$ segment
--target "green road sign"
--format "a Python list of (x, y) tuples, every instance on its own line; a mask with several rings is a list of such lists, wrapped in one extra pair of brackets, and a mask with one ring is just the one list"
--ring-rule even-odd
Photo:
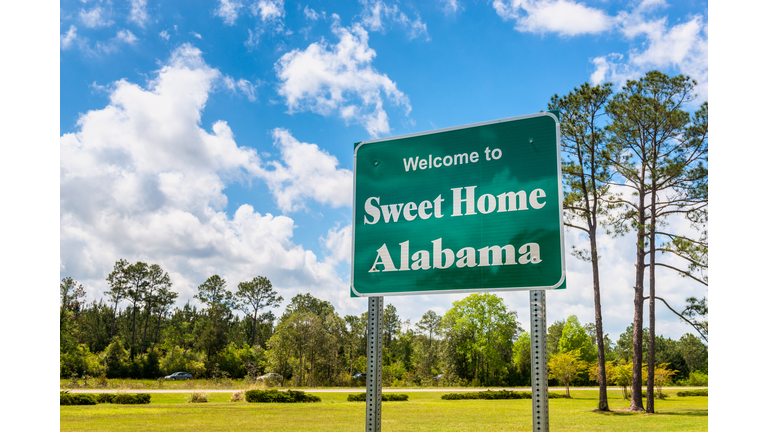
[(351, 291), (353, 296), (366, 296), (565, 288), (565, 268), (560, 161), (559, 122), (551, 112), (532, 115), (396, 137), (361, 142), (355, 146)]

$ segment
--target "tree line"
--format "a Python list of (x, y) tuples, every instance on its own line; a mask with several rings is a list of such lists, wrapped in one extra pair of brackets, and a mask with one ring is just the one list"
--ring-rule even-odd
[[(611, 83), (600, 85), (583, 84), (564, 96), (554, 95), (547, 107), (560, 115), (564, 196), (563, 210), (567, 228), (582, 231), (589, 241), (588, 249), (571, 251), (575, 257), (591, 263), (596, 321), (582, 325), (573, 317), (548, 327), (550, 357), (570, 353), (574, 360), (593, 365), (591, 373), (579, 372), (572, 383), (596, 382), (601, 390), (597, 409), (608, 410), (606, 385), (617, 382), (616, 367), (629, 370), (630, 408), (652, 412), (656, 373), (675, 369), (678, 381), (707, 372), (707, 296), (688, 298), (683, 305), (672, 305), (657, 294), (657, 271), (674, 271), (693, 283), (708, 287), (708, 103), (693, 108), (695, 81), (684, 75), (672, 77), (653, 70), (638, 80), (630, 80), (614, 95)], [(279, 373), (296, 385), (340, 385), (350, 383), (350, 376), (365, 370), (366, 315), (340, 317), (330, 303), (302, 293), (291, 299), (279, 319), (270, 310), (284, 301), (263, 276), (239, 283), (235, 290), (229, 290), (224, 279), (214, 274), (198, 287), (195, 297), (202, 306), (173, 307), (178, 296), (167, 273), (157, 265), (119, 260), (107, 278), (109, 288), (102, 299), (85, 304), (83, 287), (69, 277), (61, 281), (60, 376), (88, 373), (92, 376), (154, 378), (165, 372), (186, 371), (198, 376), (253, 377), (266, 371)], [(457, 302), (443, 317), (428, 310), (417, 323), (400, 319), (393, 305), (384, 308), (384, 377), (387, 384), (437, 382), (479, 385), (525, 385), (530, 383), (530, 338), (522, 332), (515, 313), (493, 294), (472, 294)], [(634, 320), (614, 344), (603, 331), (600, 289), (598, 232), (601, 227), (612, 236), (632, 235), (635, 240)], [(691, 326), (692, 331), (676, 342), (655, 333), (656, 299)], [(672, 229), (672, 219), (681, 217), (690, 226), (685, 231)], [(642, 385), (648, 388), (647, 408), (643, 408)], [(643, 311), (646, 300), (650, 308), (646, 325)]]
[[(166, 308), (157, 297), (163, 290), (152, 288), (150, 272), (142, 279), (132, 275), (132, 287), (145, 287), (124, 300), (124, 308), (114, 301), (114, 284), (103, 298), (85, 304), (83, 287), (71, 278), (61, 279), (60, 373), (62, 378), (88, 375), (92, 377), (154, 379), (178, 371), (188, 372), (199, 378), (244, 378), (252, 380), (267, 372), (279, 373), (292, 386), (329, 386), (362, 385), (362, 380), (355, 381), (352, 376), (366, 370), (367, 314), (340, 316), (331, 303), (306, 294), (298, 294), (289, 301), (280, 317), (267, 309), (279, 306), (283, 299), (277, 295), (268, 279), (260, 277), (239, 284), (236, 293), (229, 291), (223, 278), (214, 274), (197, 288), (195, 296), (203, 305)], [(383, 380), (386, 385), (401, 386), (439, 385), (479, 386), (530, 385), (530, 338), (517, 320), (517, 312), (509, 309), (499, 296), (487, 293), (476, 293), (459, 300), (442, 316), (429, 309), (417, 322), (401, 318), (393, 304), (385, 305), (383, 319)], [(596, 366), (597, 352), (595, 325), (591, 323), (582, 325), (574, 315), (565, 320), (555, 321), (547, 331), (549, 356), (555, 358), (558, 354), (579, 352), (583, 363)], [(657, 336), (660, 360), (671, 364), (680, 379), (688, 378), (691, 372), (707, 374), (707, 346), (696, 336), (687, 334), (677, 341)], [(605, 335), (606, 358), (611, 366), (627, 365), (632, 359), (632, 325), (614, 343)], [(598, 381), (583, 367), (567, 384), (576, 385), (593, 385)], [(135, 271), (152, 267), (140, 262), (129, 266), (122, 259), (115, 264), (116, 271)], [(168, 277), (163, 286), (171, 293), (172, 285)], [(648, 360), (647, 342), (642, 355)], [(552, 384), (564, 382), (558, 377)]]

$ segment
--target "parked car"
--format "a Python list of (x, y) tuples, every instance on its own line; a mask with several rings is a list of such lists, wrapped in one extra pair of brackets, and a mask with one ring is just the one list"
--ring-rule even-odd
[(267, 374), (257, 377), (255, 380), (269, 383), (273, 383), (282, 382), (283, 378), (282, 376), (276, 373), (267, 373)]
[(177, 372), (163, 378), (166, 380), (190, 380), (194, 378), (191, 374), (184, 372)]

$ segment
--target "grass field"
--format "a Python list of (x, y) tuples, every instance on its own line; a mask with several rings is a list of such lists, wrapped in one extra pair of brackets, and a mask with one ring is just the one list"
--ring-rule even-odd
[[(364, 402), (347, 402), (347, 393), (318, 393), (323, 402), (302, 404), (263, 404), (240, 402), (229, 402), (230, 393), (216, 393), (209, 395), (209, 402), (200, 404), (186, 403), (188, 394), (173, 393), (169, 394), (153, 394), (150, 405), (123, 405), (101, 404), (93, 406), (60, 406), (60, 431), (187, 431), (192, 430), (215, 431), (361, 431), (364, 427)], [(671, 390), (669, 399), (655, 401), (657, 414), (631, 413), (620, 410), (628, 408), (628, 401), (623, 400), (619, 391), (609, 391), (609, 403), (613, 413), (595, 413), (597, 390), (571, 390), (573, 399), (550, 399), (550, 428), (554, 431), (706, 431), (708, 427), (708, 397), (677, 397)], [(409, 402), (383, 402), (382, 429), (388, 431), (531, 431), (531, 400), (470, 400), (448, 401), (439, 399), (444, 392), (404, 392), (409, 395)]]

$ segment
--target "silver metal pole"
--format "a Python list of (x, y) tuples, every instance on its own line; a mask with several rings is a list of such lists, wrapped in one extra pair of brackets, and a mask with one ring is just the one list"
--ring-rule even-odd
[(531, 350), (531, 374), (532, 396), (532, 418), (533, 432), (549, 432), (548, 380), (546, 320), (546, 302), (544, 290), (530, 290)]
[(368, 330), (367, 353), (367, 369), (366, 380), (367, 384), (366, 399), (366, 432), (381, 432), (381, 427), (382, 377), (382, 361), (383, 353), (382, 349), (383, 333), (382, 319), (383, 315), (383, 297), (368, 297)]

